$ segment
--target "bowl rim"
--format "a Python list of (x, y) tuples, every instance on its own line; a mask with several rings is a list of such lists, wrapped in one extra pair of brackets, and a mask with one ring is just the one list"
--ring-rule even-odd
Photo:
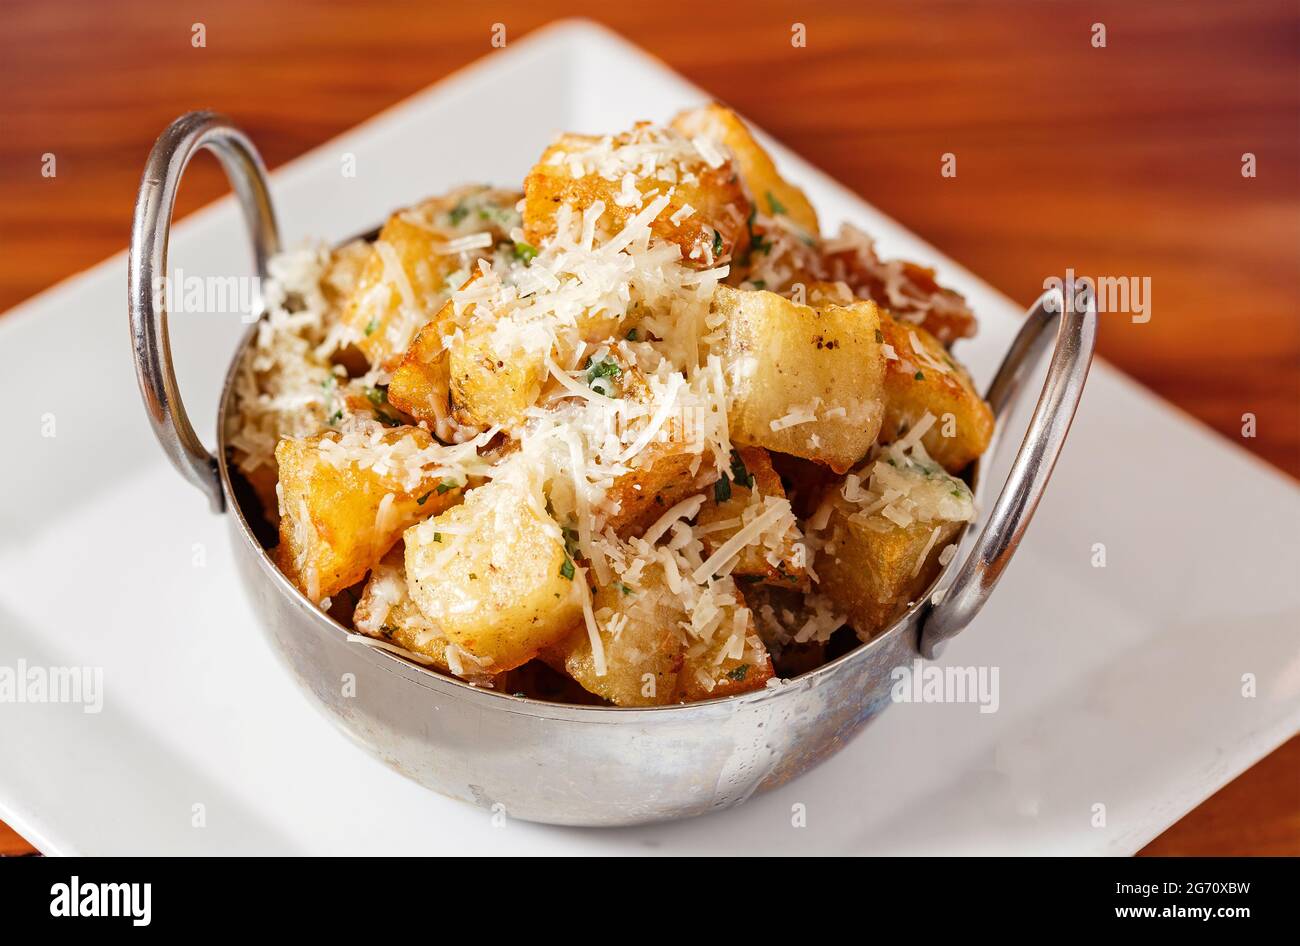
[[(833, 660), (797, 676), (782, 680), (779, 686), (693, 702), (641, 707), (592, 706), (535, 699), (477, 686), (408, 659), (390, 650), (357, 642), (357, 646), (392, 663), (385, 668), (418, 685), (471, 700), (489, 699), (497, 702), (493, 708), (549, 717), (585, 717), (652, 713), (658, 717), (714, 707), (735, 707), (769, 701), (790, 693), (819, 686), (842, 669), (888, 646), (897, 635), (916, 629), (937, 588), (962, 557), (956, 553), (925, 589), (886, 629)], [(227, 423), (231, 419), (236, 377), (261, 322), (260, 316), (244, 333), (234, 351), (223, 382), (217, 412), (217, 467), (226, 505), (224, 513), (233, 516), (240, 536), (279, 590), (299, 610), (308, 614), (319, 631), (333, 635), (342, 643), (349, 643), (348, 636), (365, 636), (347, 628), (308, 599), (276, 565), (254, 533), (234, 492), (228, 462)], [(986, 452), (972, 462), (966, 479), (979, 509), (984, 460), (996, 448), (998, 429)], [(967, 521), (952, 542), (961, 550), (974, 523)]]

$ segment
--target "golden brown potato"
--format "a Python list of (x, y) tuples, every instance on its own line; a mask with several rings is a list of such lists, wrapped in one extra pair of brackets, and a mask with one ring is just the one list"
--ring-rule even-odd
[(883, 415), (885, 360), (881, 345), (879, 312), (872, 302), (861, 302), (848, 307), (828, 305), (817, 308), (797, 304), (771, 292), (718, 288), (713, 307), (727, 320), (723, 356), (732, 403), (729, 415), (732, 439), (737, 445), (756, 446), (821, 462), (842, 473), (862, 459), (876, 439)]
[(618, 233), (631, 218), (659, 195), (670, 194), (667, 206), (650, 225), (654, 237), (676, 244), (688, 265), (705, 268), (743, 253), (748, 245), (750, 205), (734, 168), (721, 154), (715, 155), (715, 167), (686, 139), (671, 130), (642, 123), (630, 131), (607, 139), (566, 133), (549, 146), (525, 179), (523, 218), (524, 239), (538, 247), (555, 233), (557, 211), (565, 204), (580, 212), (600, 201), (605, 205), (601, 224), (610, 234)]
[(399, 542), (373, 569), (354, 611), (353, 626), (359, 632), (402, 648), (426, 659), (429, 666), (480, 685), (500, 688), (507, 682), (503, 676), (487, 673), (482, 665), (471, 656), (452, 647), (439, 626), (425, 615), (411, 598), (406, 578), (404, 545)]
[(728, 630), (733, 624), (731, 618), (744, 603), (738, 590), (734, 594), (736, 603), (723, 609), (729, 616), (708, 645), (698, 641), (687, 647), (683, 666), (678, 678), (677, 698), (679, 702), (693, 702), (731, 696), (763, 688), (774, 673), (770, 656), (755, 630), (752, 613), (745, 609), (743, 641), (739, 654), (727, 652), (731, 645)]
[(707, 488), (718, 476), (711, 465), (701, 462), (700, 454), (682, 442), (651, 443), (637, 460), (638, 466), (628, 473), (617, 477), (605, 497), (606, 504), (611, 510), (606, 523), (621, 537), (638, 535), (678, 502)]
[(411, 595), (421, 610), (441, 627), (448, 640), (486, 662), (494, 673), (519, 666), (565, 637), (582, 619), (581, 592), (575, 585), (576, 569), (566, 550), (560, 528), (543, 509), (544, 502), (534, 488), (507, 478), (499, 478), (469, 491), (465, 503), (408, 529), (405, 534), (407, 574)]
[[(517, 217), (512, 209), (519, 196), (517, 192), (499, 191), (477, 185), (457, 190), (392, 215), (379, 234), (344, 306), (343, 321), (352, 331), (355, 344), (373, 365), (394, 368), (417, 331), (434, 317), (453, 290), (464, 281), (476, 260), (492, 255), (494, 245), (507, 239), (508, 231)], [(487, 244), (459, 250), (456, 241), (485, 233)]]
[[(830, 513), (822, 533), (824, 541), (815, 561), (820, 589), (843, 611), (862, 640), (868, 640), (899, 616), (928, 586), (938, 572), (940, 554), (974, 515), (973, 499), (965, 483), (948, 475), (919, 451), (912, 457), (888, 450), (828, 494)], [(887, 493), (898, 497), (881, 505)]]
[(453, 328), (455, 319), (452, 303), (448, 301), (432, 319), (417, 332), (395, 368), (388, 389), (388, 398), (391, 403), (412, 417), (427, 424), (432, 430), (443, 432), (443, 426), (451, 414), (449, 357), (443, 343), (443, 336)]
[(946, 346), (957, 339), (975, 335), (976, 319), (964, 298), (958, 292), (938, 285), (935, 270), (902, 260), (881, 260), (875, 251), (873, 242), (856, 228), (846, 225), (838, 237), (821, 242), (817, 249), (818, 260), (813, 267), (816, 279), (845, 282), (857, 297), (871, 300), (897, 318), (920, 325)]
[(598, 674), (588, 629), (581, 625), (547, 657), (549, 663), (569, 675), (587, 690), (619, 706), (644, 706), (665, 705), (676, 701), (678, 675), (684, 663), (683, 630), (678, 626), (684, 615), (679, 602), (669, 591), (660, 565), (647, 567), (635, 586), (618, 581), (598, 589), (593, 600), (594, 615), (599, 629), (605, 665), (605, 674)]
[[(358, 462), (356, 457), (376, 452), (412, 452), (429, 448), (433, 442), (427, 431), (410, 427), (383, 430), (376, 423), (368, 436), (330, 431), (310, 438), (282, 440), (276, 449), (280, 496), (280, 542), (274, 553), (279, 568), (315, 603), (356, 583), (391, 548), (408, 526), (459, 501), (460, 486), (440, 475), (415, 475), (410, 482), (402, 469), (392, 469), (382, 474)], [(370, 436), (378, 438), (378, 446), (355, 446)]]
[(721, 145), (731, 156), (744, 186), (754, 206), (763, 214), (772, 216), (785, 215), (810, 236), (816, 236), (820, 230), (816, 212), (801, 189), (785, 180), (778, 172), (772, 159), (756, 140), (750, 130), (734, 111), (719, 104), (713, 103), (703, 107), (683, 111), (673, 119), (672, 126), (688, 138), (703, 137)]
[[(711, 555), (740, 531), (749, 506), (761, 511), (764, 497), (786, 498), (780, 478), (774, 469), (768, 451), (761, 448), (743, 448), (734, 452), (731, 472), (725, 482), (719, 479), (696, 517), (696, 534), (700, 536), (706, 555)], [(792, 521), (790, 529), (783, 538), (779, 548), (769, 548), (759, 543), (747, 545), (741, 552), (735, 566), (730, 573), (735, 578), (755, 578), (789, 587), (801, 588), (807, 586), (806, 553), (797, 523)]]
[(731, 581), (717, 584), (721, 598), (721, 615), (710, 642), (690, 637), (684, 628), (691, 618), (680, 597), (671, 591), (660, 564), (646, 567), (632, 585), (617, 581), (598, 590), (594, 603), (606, 665), (604, 674), (598, 674), (587, 628), (576, 628), (566, 640), (548, 654), (548, 663), (568, 673), (588, 691), (624, 706), (648, 706), (704, 700), (762, 688), (773, 674), (770, 658), (754, 630), (752, 615), (745, 610), (740, 632), (733, 641), (743, 600)]
[(451, 348), (449, 362), (451, 399), (457, 421), (465, 425), (483, 427), (498, 426), (507, 430), (515, 429), (523, 422), (525, 411), (536, 402), (547, 376), (546, 352), (526, 350), (518, 346), (502, 347), (491, 323), (470, 321), (460, 339)]
[(993, 412), (976, 391), (968, 373), (925, 329), (902, 322), (882, 313), (880, 327), (888, 349), (885, 367), (885, 412), (880, 433), (881, 442), (891, 442), (905, 435), (929, 412), (937, 419), (921, 440), (929, 456), (952, 473), (958, 473), (987, 449), (994, 429)]

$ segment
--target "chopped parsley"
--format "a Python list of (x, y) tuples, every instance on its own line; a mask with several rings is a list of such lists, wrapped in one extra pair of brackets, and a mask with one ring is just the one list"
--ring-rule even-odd
[(914, 380), (919, 381), (924, 381), (924, 375), (922, 371), (918, 370), (914, 376)]
[(634, 326), (633, 328), (629, 329), (625, 336), (627, 340), (632, 341), (638, 341), (638, 334), (637, 330)]
[(559, 573), (561, 577), (572, 582), (575, 576), (575, 567), (573, 562), (566, 552), (564, 561), (560, 568)]
[(375, 387), (365, 387), (365, 396), (376, 409), (380, 410), (387, 405), (387, 386), (380, 385)]
[(713, 255), (715, 259), (722, 255), (723, 247), (723, 238), (721, 232), (715, 229), (713, 240)]
[(714, 485), (714, 494), (716, 502), (721, 503), (730, 499), (732, 494), (731, 483), (725, 473), (720, 478)]
[(469, 214), (469, 209), (463, 202), (456, 205), (448, 214), (450, 222), (453, 226), (459, 225)]
[(785, 207), (777, 199), (770, 190), (766, 192), (766, 197), (772, 214), (777, 215), (781, 215), (787, 212)]
[(624, 595), (631, 595), (635, 593), (633, 588), (622, 582), (616, 582), (617, 585)]
[(440, 496), (451, 490), (459, 488), (460, 484), (455, 479), (447, 478), (442, 481), (436, 488), (436, 491)]
[(732, 476), (735, 482), (739, 485), (744, 485), (752, 489), (755, 483), (755, 478), (747, 469), (743, 459), (737, 450), (731, 451), (731, 466)]
[(433, 533), (432, 541), (438, 543), (442, 543), (442, 533), (438, 532)]
[(417, 498), (417, 505), (423, 506), (432, 494), (432, 491), (428, 491), (421, 497)]
[(370, 320), (364, 331), (365, 336), (369, 337), (371, 335), (379, 328), (379, 319), (376, 317)]
[(578, 557), (579, 545), (579, 536), (578, 532), (575, 528), (568, 526), (563, 526), (561, 530), (567, 556), (574, 558)]
[(586, 374), (587, 383), (592, 390), (606, 397), (613, 397), (616, 392), (616, 379), (620, 377), (622, 370), (616, 361), (608, 357), (604, 357), (599, 360), (589, 359)]
[(726, 673), (727, 677), (734, 681), (743, 681), (746, 677), (750, 668), (750, 664), (742, 664)]
[(537, 248), (526, 242), (521, 241), (514, 244), (514, 255), (516, 259), (526, 264), (532, 261), (538, 254)]

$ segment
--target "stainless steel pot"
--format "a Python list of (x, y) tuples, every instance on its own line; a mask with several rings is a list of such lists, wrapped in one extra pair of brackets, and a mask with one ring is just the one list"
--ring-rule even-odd
[[(1041, 497), (1081, 396), (1094, 346), (1096, 316), (1090, 305), (1078, 312), (1057, 293), (1044, 294), (1030, 313), (987, 393), (1001, 429), (1027, 376), (1057, 327), (1049, 371), (1024, 440), (986, 523), (964, 559), (951, 561), (925, 596), (883, 634), (832, 662), (772, 689), (688, 705), (638, 710), (554, 704), (474, 688), (384, 651), (347, 640), (348, 631), (313, 605), (272, 564), (235, 497), (224, 441), (236, 367), (251, 339), (250, 331), (236, 352), (220, 399), (215, 457), (198, 440), (181, 404), (171, 359), (164, 294), (154, 292), (155, 278), (166, 272), (169, 231), (178, 184), (189, 159), (203, 147), (215, 152), (235, 188), (249, 228), (259, 275), (267, 277), (267, 259), (279, 249), (278, 232), (262, 164), (250, 141), (223, 117), (201, 111), (181, 117), (159, 138), (150, 156), (136, 204), (129, 264), (129, 307), (137, 373), (146, 409), (162, 448), (177, 469), (207, 495), (215, 512), (227, 512), (235, 560), (267, 634), (302, 689), (355, 741), (405, 775), (441, 793), (526, 820), (584, 826), (626, 825), (692, 816), (737, 805), (755, 793), (783, 784), (835, 753), (890, 701), (891, 671), (920, 657), (931, 658), (975, 617), (1005, 568)], [(977, 462), (972, 479), (978, 495), (982, 461)]]

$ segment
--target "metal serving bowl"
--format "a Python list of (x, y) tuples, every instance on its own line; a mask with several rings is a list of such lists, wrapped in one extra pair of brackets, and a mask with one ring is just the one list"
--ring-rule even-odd
[[(170, 353), (164, 293), (154, 293), (155, 278), (166, 272), (169, 231), (178, 183), (191, 156), (204, 147), (216, 153), (234, 187), (246, 218), (260, 277), (280, 243), (263, 166), (251, 142), (223, 117), (199, 111), (182, 117), (162, 134), (151, 153), (136, 203), (129, 263), (129, 308), (137, 373), (146, 408), (160, 444), (176, 468), (208, 496), (215, 513), (226, 512), (239, 572), (270, 640), (301, 687), (354, 740), (403, 774), (432, 789), (489, 809), (501, 804), (511, 817), (548, 823), (591, 826), (626, 825), (686, 817), (738, 805), (753, 794), (787, 782), (833, 754), (890, 702), (891, 670), (936, 652), (974, 618), (1003, 572), (1043, 492), (1081, 396), (1094, 345), (1096, 317), (1090, 306), (1076, 312), (1059, 293), (1044, 295), (1031, 311), (987, 393), (1001, 430), (1021, 387), (1057, 327), (1049, 371), (1025, 438), (985, 525), (963, 559), (948, 563), (927, 593), (882, 634), (833, 661), (771, 689), (693, 704), (643, 709), (556, 704), (479, 689), (376, 648), (348, 641), (349, 631), (309, 602), (274, 566), (235, 495), (225, 442), (237, 366), (252, 338), (251, 331), (237, 349), (220, 398), (215, 457), (197, 439), (180, 399)], [(982, 460), (969, 476), (979, 495)]]

